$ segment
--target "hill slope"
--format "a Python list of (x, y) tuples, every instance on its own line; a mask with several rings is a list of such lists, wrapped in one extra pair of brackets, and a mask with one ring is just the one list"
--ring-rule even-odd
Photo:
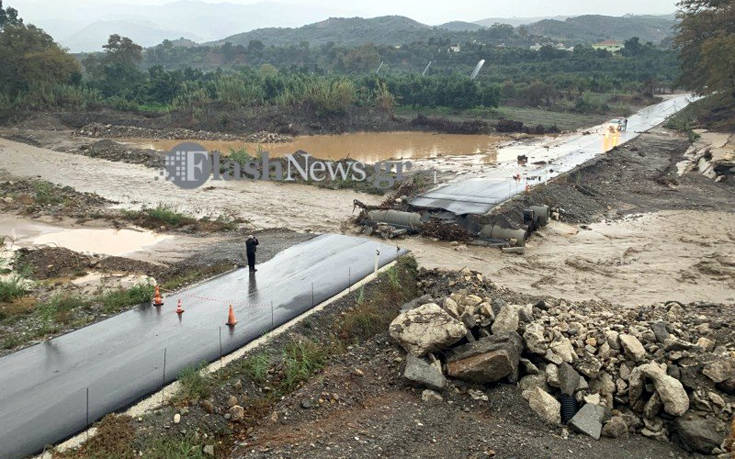
[(546, 19), (524, 26), (532, 34), (545, 36), (555, 40), (573, 43), (592, 43), (608, 39), (622, 41), (637, 35), (644, 42), (652, 41), (656, 45), (673, 34), (672, 29), (676, 22), (674, 15), (658, 16), (626, 16), (618, 17), (595, 15), (585, 15), (567, 19), (563, 21), (554, 19)]
[(297, 44), (304, 41), (308, 42), (313, 46), (333, 42), (343, 46), (353, 46), (369, 43), (390, 45), (403, 43), (430, 36), (433, 29), (431, 27), (403, 16), (384, 16), (367, 19), (357, 17), (351, 18), (334, 18), (297, 28), (269, 28), (259, 29), (231, 36), (219, 41), (208, 43), (218, 45), (229, 42), (235, 45), (246, 45), (252, 40), (259, 40), (268, 45), (282, 45)]

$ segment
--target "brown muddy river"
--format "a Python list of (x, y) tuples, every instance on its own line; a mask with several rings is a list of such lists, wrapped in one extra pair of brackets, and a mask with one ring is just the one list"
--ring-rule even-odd
[[(212, 141), (190, 140), (201, 145), (210, 151), (218, 151), (224, 154), (243, 149), (251, 153), (257, 152), (259, 147), (268, 152), (273, 156), (283, 156), (301, 150), (308, 152), (314, 157), (331, 160), (349, 158), (368, 163), (391, 159), (424, 159), (445, 156), (484, 154), (490, 156), (489, 160), (494, 160), (498, 143), (508, 139), (500, 136), (480, 135), (442, 134), (419, 132), (390, 132), (384, 133), (361, 132), (337, 135), (296, 136), (292, 142), (260, 144), (237, 141)], [(162, 151), (169, 151), (177, 145), (189, 140), (145, 139), (129, 139), (125, 142), (144, 148), (150, 148)]]

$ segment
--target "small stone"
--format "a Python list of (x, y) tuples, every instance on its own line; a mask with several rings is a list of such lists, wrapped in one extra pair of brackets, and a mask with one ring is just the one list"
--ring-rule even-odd
[(659, 321), (652, 324), (651, 328), (655, 336), (656, 340), (660, 343), (664, 343), (667, 338), (669, 337), (669, 333), (665, 322)]
[(561, 358), (563, 362), (572, 363), (577, 357), (571, 342), (568, 338), (564, 337), (559, 337), (551, 343), (549, 347), (552, 352), (557, 355)]
[(425, 402), (441, 402), (443, 401), (443, 397), (438, 393), (430, 389), (425, 389), (422, 393), (422, 400)]
[(527, 348), (531, 352), (540, 355), (544, 355), (548, 349), (544, 335), (544, 325), (538, 322), (534, 322), (528, 325), (527, 325), (523, 334), (523, 338)]
[(243, 387), (242, 382), (239, 378), (233, 385), (233, 388), (238, 391), (241, 391)]
[(518, 330), (519, 322), (519, 318), (518, 307), (514, 305), (509, 305), (505, 304), (501, 309), (491, 327), (493, 334), (497, 334), (505, 332), (514, 332)]
[(204, 454), (210, 456), (214, 456), (215, 451), (214, 449), (214, 445), (205, 445), (202, 450)]
[(539, 387), (535, 387), (522, 395), (528, 400), (530, 408), (543, 420), (551, 424), (557, 425), (561, 424), (560, 403), (551, 395)]
[(580, 377), (579, 373), (568, 363), (564, 362), (559, 367), (558, 375), (559, 387), (562, 393), (572, 396), (579, 384)]
[(712, 340), (705, 337), (700, 337), (696, 343), (696, 346), (700, 348), (702, 351), (707, 352), (711, 352), (714, 348), (716, 343)]
[(213, 404), (210, 400), (206, 399), (205, 399), (201, 401), (200, 400), (200, 404), (204, 410), (205, 411), (210, 414), (214, 413), (215, 409)]
[(731, 359), (718, 359), (705, 365), (702, 371), (703, 374), (716, 383), (721, 383), (729, 379), (735, 378), (735, 361)]
[(245, 411), (243, 407), (238, 405), (231, 406), (228, 412), (231, 416), (231, 420), (234, 422), (239, 422), (243, 420), (244, 419)]
[(176, 413), (173, 418), (174, 425), (175, 424), (179, 424), (181, 420), (181, 414), (177, 413)]
[(628, 427), (625, 420), (622, 416), (612, 416), (602, 429), (601, 434), (606, 437), (613, 438), (620, 438), (628, 433)]
[(231, 395), (228, 397), (227, 404), (228, 408), (230, 408), (238, 404), (239, 403), (237, 397), (233, 395)]
[(634, 336), (626, 334), (621, 334), (619, 337), (620, 342), (626, 355), (630, 358), (637, 362), (641, 361), (645, 358), (646, 354), (646, 350), (645, 349), (638, 339)]
[(559, 372), (559, 368), (556, 364), (548, 363), (545, 369), (546, 381), (548, 385), (552, 387), (558, 388), (560, 387)]

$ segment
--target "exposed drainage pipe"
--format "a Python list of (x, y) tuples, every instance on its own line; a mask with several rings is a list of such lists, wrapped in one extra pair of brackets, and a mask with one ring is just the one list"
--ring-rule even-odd
[(548, 205), (543, 205), (539, 206), (530, 206), (530, 209), (534, 211), (537, 220), (536, 221), (537, 226), (545, 226), (548, 224), (549, 216), (550, 211)]
[(418, 230), (421, 225), (421, 216), (419, 213), (411, 212), (406, 212), (394, 210), (370, 210), (368, 214), (369, 219), (375, 222), (382, 223), (386, 223), (394, 226), (406, 228), (413, 230)]
[(484, 226), (480, 232), (480, 236), (486, 239), (491, 239), (514, 240), (516, 246), (525, 246), (526, 230), (503, 227), (496, 224), (489, 224)]

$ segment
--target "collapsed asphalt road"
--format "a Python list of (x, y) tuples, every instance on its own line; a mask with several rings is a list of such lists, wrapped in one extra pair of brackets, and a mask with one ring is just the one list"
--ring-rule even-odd
[[(258, 267), (258, 273), (250, 274), (246, 269), (233, 272), (165, 298), (165, 305), (160, 308), (144, 305), (101, 322), (7, 356), (0, 360), (0, 458), (25, 456), (39, 451), (46, 445), (58, 442), (84, 429), (92, 422), (111, 412), (125, 407), (176, 379), (181, 370), (203, 361), (213, 361), (301, 314), (373, 272), (377, 253), (378, 266), (384, 266), (402, 253), (395, 247), (364, 239), (339, 235), (323, 235), (285, 250)], [(225, 326), (230, 303), (239, 322), (233, 329)], [(180, 299), (185, 311), (180, 317), (174, 312)]]
[[(544, 150), (543, 156), (554, 159), (533, 166), (533, 159), (517, 181), (512, 177), (518, 168), (514, 153), (525, 153), (532, 157), (528, 146), (510, 147), (514, 154), (512, 161), (501, 162), (491, 173), (478, 177), (465, 179), (437, 187), (411, 200), (410, 204), (415, 207), (434, 209), (445, 209), (458, 215), (471, 214), (486, 214), (496, 205), (525, 190), (527, 185), (531, 186), (543, 183), (582, 164), (598, 155), (635, 138), (640, 134), (665, 121), (668, 117), (681, 110), (694, 100), (691, 95), (679, 95), (645, 108), (628, 118), (627, 130), (620, 133), (615, 142), (603, 142), (603, 129), (598, 128), (599, 134), (579, 133), (564, 137), (564, 141)], [(497, 156), (508, 156), (501, 149)]]

